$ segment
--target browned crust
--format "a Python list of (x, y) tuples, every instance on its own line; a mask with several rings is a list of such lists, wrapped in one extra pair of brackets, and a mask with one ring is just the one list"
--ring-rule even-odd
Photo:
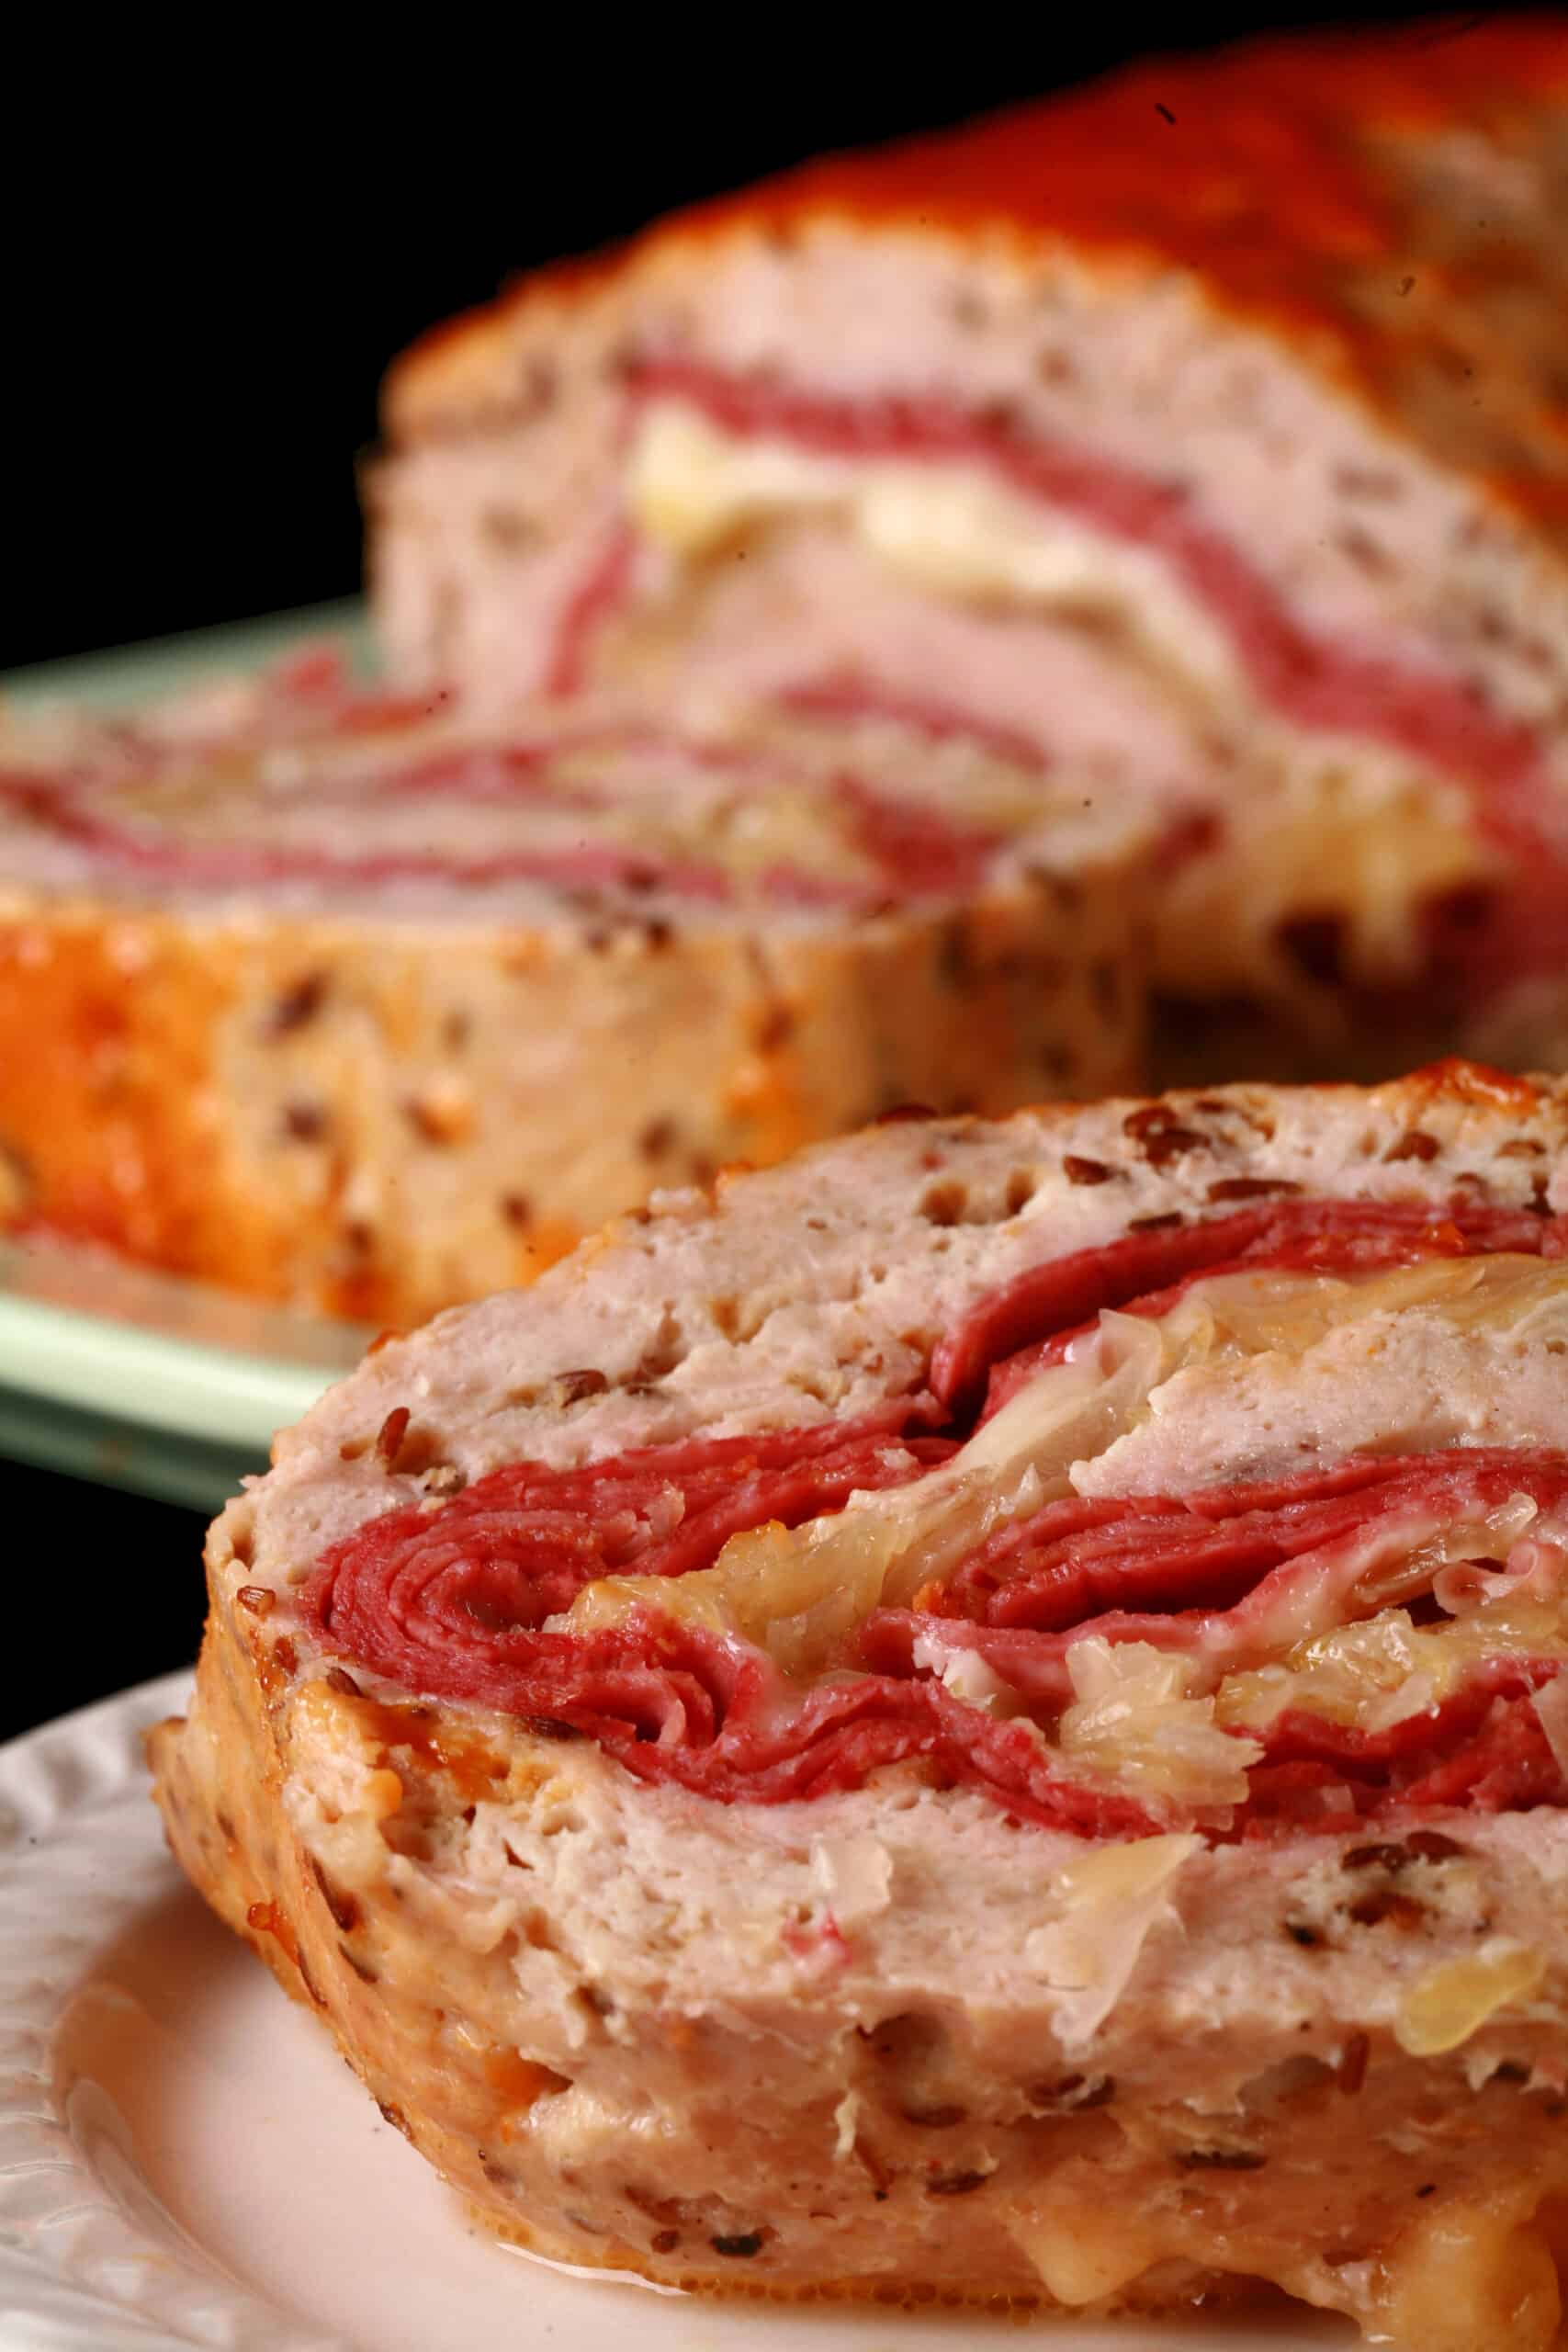
[[(491, 2082), (453, 2066), (446, 2079), (447, 2112), (442, 2119), (412, 2108), (404, 2085), (423, 2061), (428, 1985), (403, 1986), (389, 1974), (375, 1932), (311, 1868), (276, 1802), (285, 1769), (276, 1714), (263, 1696), (264, 1679), (216, 1605), (197, 1670), (204, 1739), (221, 1759), (222, 1783), (210, 1780), (193, 1748), (188, 1719), (169, 1718), (146, 1736), (155, 1798), (175, 1860), (209, 1905), (266, 1965), (288, 1996), (317, 2015), (390, 2126), (400, 2132), (457, 2188), (484, 2229), (549, 2259), (604, 2267), (697, 2292), (715, 2290), (788, 2300), (872, 2300), (903, 2308), (935, 2302), (1020, 2310), (1059, 2307), (1021, 2267), (1008, 2285), (964, 2290), (959, 2277), (890, 2284), (866, 2278), (763, 2283), (748, 2278), (740, 2262), (693, 2267), (688, 2256), (629, 2242), (585, 2242), (582, 2233), (521, 2218), (514, 2197), (506, 2194), (512, 2122), (530, 2093), (530, 2075), (547, 2089), (550, 2071), (498, 2049), (490, 2063)], [(1149, 2312), (1188, 2308), (1201, 2301), (1256, 2301), (1259, 2285), (1175, 2264), (1172, 2277), (1141, 2285), (1106, 2307)], [(450, 1804), (458, 1794), (437, 1768), (428, 1801)], [(413, 1759), (402, 1749), (396, 1759), (406, 1783)], [(659, 2239), (660, 2215), (649, 2213), (648, 2233)]]
[[(208, 1556), (212, 1604), (191, 1717), (164, 1722), (147, 1737), (156, 1795), (175, 1857), (207, 1901), (266, 1963), (289, 1996), (316, 2012), (383, 2112), (465, 2198), (484, 2227), (537, 2253), (691, 2289), (793, 2298), (866, 2298), (889, 2305), (976, 2302), (995, 2309), (1058, 2308), (973, 2175), (934, 2200), (930, 2182), (942, 2143), (928, 2116), (916, 2130), (878, 2110), (864, 2157), (834, 2174), (830, 2235), (872, 2257), (860, 2276), (779, 2262), (762, 2243), (754, 2267), (711, 2245), (714, 2220), (645, 2191), (611, 2190), (633, 2167), (629, 2157), (561, 2178), (525, 2125), (530, 2108), (569, 2085), (514, 2041), (517, 2025), (502, 1997), (506, 1952), (465, 1955), (452, 1941), (411, 1939), (400, 1894), (362, 1899), (327, 1878), (292, 1831), (281, 1794), (299, 1705), (334, 1708), (345, 1748), (377, 1755), (388, 1845), (418, 1856), (425, 1825), (455, 1815), (479, 1794), (523, 1801), (549, 1783), (558, 1751), (516, 1727), (492, 1754), (484, 1728), (455, 1710), (363, 1699), (340, 1669), (338, 1686), (300, 1678), (265, 1621), (227, 1597), (224, 1571), (246, 1557), (243, 1513), (215, 1530)], [(1533, 2347), (1558, 2307), (1551, 2256), (1559, 2199), (1568, 2194), (1558, 2100), (1523, 2096), (1520, 2066), (1471, 2095), (1451, 2065), (1412, 2064), (1381, 2042), (1370, 2065), (1364, 2035), (1340, 2078), (1325, 2069), (1237, 2115), (1234, 2138), (1258, 2153), (1201, 2168), (1178, 2156), (1174, 2200), (1170, 2126), (1156, 2106), (1122, 2114), (1115, 2098), (1034, 2124), (1035, 2147), (1009, 2154), (1040, 2166), (1042, 2220), (1056, 2200), (1109, 2215), (1106, 2236), (1152, 2249), (1144, 2275), (1077, 2311), (1158, 2312), (1273, 2299), (1270, 2272), (1306, 2292), (1330, 2280), (1318, 2255), (1367, 2274), (1357, 2313), (1382, 2335), (1428, 2352), (1474, 2352), (1481, 2337), (1420, 2330), (1442, 2303), (1449, 2264), (1462, 2310), (1508, 2313)], [(1407, 2154), (1372, 2182), (1341, 2161), (1348, 2131), (1368, 2146), (1404, 2120), (1417, 2124)], [(1433, 1074), (1432, 1091), (1491, 1101), (1490, 1077), (1461, 1071)], [(578, 2201), (601, 2213), (617, 2199), (626, 2208), (620, 2229), (579, 2219)]]
[[(1539, 223), (1539, 248), (1420, 187), (1410, 156), (1448, 131), (1483, 133), (1513, 155), (1550, 140), (1568, 96), (1568, 16), (1556, 12), (1438, 20), (1362, 35), (1329, 32), (1258, 40), (1213, 56), (1152, 60), (1077, 91), (959, 129), (864, 153), (819, 160), (740, 193), (683, 210), (611, 254), (563, 265), (520, 281), (494, 303), (428, 333), (390, 371), (384, 416), (392, 441), (411, 441), (491, 409), (515, 327), (536, 304), (570, 308), (660, 265), (671, 252), (728, 238), (787, 238), (818, 222), (839, 221), (976, 247), (1010, 243), (1024, 259), (1066, 242), (1107, 272), (1190, 271), (1217, 308), (1271, 330), (1300, 364), (1340, 382), (1442, 458), (1457, 450), (1495, 493), (1559, 539), (1568, 528), (1568, 411), (1548, 357), (1517, 322), (1531, 305), (1545, 319), (1562, 315), (1561, 242), (1550, 219)], [(1486, 384), (1485, 415), (1474, 414), (1473, 382)]]
[(18, 1180), (20, 1219), (171, 1269), (277, 1296), (284, 1289), (280, 1228), (260, 1202), (238, 1198), (223, 1164), (221, 1137), (198, 1107), (213, 1076), (213, 1032), (243, 985), (237, 970), (195, 956), (192, 944), (174, 923), (138, 924), (143, 939), (155, 931), (151, 956), (130, 962), (108, 920), (67, 925), (39, 914), (0, 922), (0, 1132)]
[[(282, 921), (239, 934), (220, 934), (171, 915), (39, 908), (0, 921), (0, 1138), (11, 1180), (0, 1213), (15, 1228), (107, 1247), (138, 1261), (268, 1299), (289, 1299), (351, 1320), (412, 1323), (443, 1304), (359, 1234), (344, 1200), (350, 1169), (336, 1164), (316, 1201), (284, 1194), (238, 1146), (226, 1091), (224, 1030), (285, 1042), (321, 984), (322, 944), (308, 929)], [(581, 1226), (556, 1220), (516, 1238), (514, 1280), (527, 1280), (581, 1238)], [(313, 1098), (301, 1125), (321, 1114)]]
[[(530, 2102), (560, 2085), (549, 2068), (500, 2046), (467, 2064), (453, 2057), (441, 2067), (442, 2113), (414, 2105), (406, 2085), (429, 2076), (432, 1978), (406, 1973), (382, 1940), (381, 1921), (326, 1881), (289, 1830), (279, 1795), (288, 1759), (288, 1678), (272, 1663), (264, 1626), (246, 1629), (215, 1592), (197, 1675), (198, 1736), (190, 1718), (169, 1718), (146, 1735), (155, 1797), (174, 1858), (209, 1905), (267, 1966), (288, 1996), (317, 2014), (383, 2114), (463, 2195), (486, 2230), (547, 2258), (619, 2270), (686, 2290), (784, 2300), (866, 2300), (903, 2308), (936, 2303), (1014, 2311), (1060, 2308), (1015, 2246), (985, 2230), (985, 2259), (975, 2259), (975, 2233), (960, 2226), (947, 2258), (899, 2276), (801, 2277), (750, 2273), (739, 2258), (714, 2259), (705, 2244), (669, 2226), (675, 2210), (640, 2213), (641, 2239), (609, 2238), (545, 2218), (563, 2192), (556, 2182), (535, 2219), (521, 2190), (516, 2122)], [(458, 1806), (479, 1790), (496, 1795), (499, 1770), (512, 1796), (549, 1777), (549, 1747), (518, 1735), (508, 1770), (449, 1724), (446, 1710), (424, 1709), (438, 1727), (423, 1754), (397, 1742), (396, 1711), (367, 1702), (362, 1715), (380, 1714), (392, 1739), (382, 1760), (396, 1767), (411, 1817)], [(1271, 2300), (1266, 2282), (1172, 2257), (1093, 2309), (1152, 2313)], [(836, 2185), (836, 2199), (865, 2206), (862, 2227), (874, 2238), (890, 2198), (929, 2206), (930, 2133), (920, 2133), (901, 2164)]]
[[(1048, 1091), (1115, 1090), (1142, 1076), (1142, 961), (1101, 878), (1086, 902), (1058, 906), (1047, 883), (990, 893), (962, 912), (922, 912), (762, 947), (747, 937), (646, 925), (615, 940), (498, 930), (404, 936), (394, 928), (276, 916), (233, 924), (80, 901), (0, 914), (0, 1226), (100, 1245), (164, 1271), (359, 1321), (408, 1327), (457, 1301), (534, 1279), (611, 1214), (660, 1185), (710, 1182), (724, 1163), (768, 1163), (902, 1101), (1002, 1112)], [(515, 1046), (535, 1033), (578, 1036), (571, 1091), (515, 1076)], [(380, 1207), (367, 1216), (360, 1197), (368, 1176)], [(451, 1021), (467, 1041), (446, 1049)]]

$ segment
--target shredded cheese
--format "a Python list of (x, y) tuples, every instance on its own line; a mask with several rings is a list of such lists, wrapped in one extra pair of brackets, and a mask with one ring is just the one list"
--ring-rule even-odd
[(887, 1909), (891, 1902), (892, 1860), (886, 1848), (872, 1835), (813, 1839), (810, 1857), (813, 1879), (824, 1903), (840, 1928), (851, 1928)]
[[(1568, 1266), (1497, 1253), (1468, 1260), (1439, 1259), (1356, 1277), (1276, 1269), (1201, 1278), (1160, 1318), (1111, 1312), (985, 1424), (952, 1460), (899, 1487), (855, 1495), (844, 1509), (788, 1530), (778, 1522), (732, 1537), (711, 1568), (671, 1580), (613, 1576), (588, 1586), (556, 1624), (581, 1632), (618, 1623), (641, 1603), (764, 1648), (784, 1676), (807, 1680), (853, 1665), (853, 1638), (874, 1609), (908, 1607), (924, 1583), (943, 1578), (994, 1532), (1074, 1491), (1096, 1491), (1096, 1470), (1131, 1433), (1185, 1410), (1199, 1377), (1231, 1365), (1277, 1366), (1280, 1381), (1349, 1325), (1373, 1334), (1393, 1318), (1427, 1318), (1450, 1350), (1472, 1343), (1540, 1346), (1568, 1329)], [(1066, 1653), (1074, 1699), (1046, 1736), (1067, 1768), (1159, 1802), (1220, 1808), (1245, 1798), (1247, 1768), (1260, 1752), (1249, 1737), (1292, 1706), (1376, 1733), (1441, 1702), (1480, 1659), (1512, 1652), (1568, 1660), (1568, 1544), (1529, 1497), (1518, 1493), (1476, 1518), (1372, 1519), (1334, 1577), (1294, 1578), (1249, 1622), (1247, 1654), (1209, 1650), (1201, 1630), (1180, 1657), (1145, 1645), (1079, 1640)], [(965, 1702), (996, 1718), (1021, 1714), (1026, 1703), (972, 1646), (923, 1631), (914, 1661)], [(1404, 1604), (1434, 1587), (1449, 1617), (1417, 1626)]]
[(865, 548), (894, 572), (944, 595), (973, 603), (1003, 601), (1071, 612), (1106, 613), (1210, 688), (1243, 693), (1244, 681), (1226, 635), (1175, 582), (1162, 558), (1010, 489), (976, 458), (933, 462), (838, 456), (800, 449), (780, 440), (728, 435), (685, 401), (651, 402), (641, 419), (628, 457), (626, 481), (627, 504), (641, 534), (688, 565), (713, 557), (749, 526), (824, 513), (836, 514)]
[(1197, 1835), (1175, 1834), (1125, 1842), (1095, 1850), (1064, 1869), (1057, 1883), (1064, 1906), (1059, 1918), (1029, 1933), (1024, 1947), (1026, 1960), (1056, 1996), (1054, 2021), (1058, 2040), (1067, 2053), (1087, 2045), (1130, 1981), (1148, 1937), (1161, 1920), (1174, 1917), (1173, 1884), (1183, 1865), (1202, 1845)]
[(1462, 2045), (1500, 2010), (1527, 2001), (1540, 1989), (1547, 1972), (1546, 1956), (1538, 1949), (1504, 1938), (1492, 1938), (1472, 1957), (1442, 1963), (1419, 1979), (1404, 1996), (1394, 2021), (1394, 2036), (1403, 2050), (1416, 2057), (1438, 2056)]
[(1098, 1635), (1074, 1642), (1066, 1655), (1076, 1699), (1060, 1718), (1057, 1736), (1065, 1763), (1118, 1782), (1133, 1792), (1210, 1808), (1243, 1803), (1247, 1793), (1247, 1768), (1262, 1757), (1258, 1744), (1219, 1726), (1214, 1698), (1190, 1695), (1200, 1670), (1193, 1660), (1142, 1643), (1111, 1644)]

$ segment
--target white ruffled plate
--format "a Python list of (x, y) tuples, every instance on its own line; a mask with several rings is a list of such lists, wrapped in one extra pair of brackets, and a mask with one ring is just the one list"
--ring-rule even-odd
[(175, 1675), (72, 1716), (0, 1749), (0, 2352), (164, 2352), (192, 2345), (274, 2352), (621, 2352), (633, 2336), (643, 2352), (994, 2352), (1032, 2341), (1044, 2352), (1296, 2352), (1353, 2341), (1337, 2324), (1168, 2327), (1044, 2324), (1029, 2331), (969, 2316), (716, 2303), (561, 2274), (478, 2236), (441, 2182), (378, 2114), (312, 2018), (289, 2003), (244, 1948), (212, 1920), (169, 1860), (147, 1792), (140, 1743), (144, 1728), (182, 1705), (188, 1678)]

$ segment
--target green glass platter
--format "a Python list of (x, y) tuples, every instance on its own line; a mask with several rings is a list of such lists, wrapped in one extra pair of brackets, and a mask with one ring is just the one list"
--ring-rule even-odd
[[(104, 1254), (42, 1243), (0, 1243), (0, 1457), (62, 1471), (209, 1510), (234, 1491), (242, 1476), (265, 1468), (273, 1432), (299, 1416), (332, 1380), (355, 1362), (369, 1334), (356, 1327), (275, 1308), (122, 1264)], [(361, 605), (349, 601), (31, 668), (0, 679), (0, 696), (19, 712), (45, 701), (79, 700), (98, 707), (131, 706), (221, 673), (256, 667), (310, 639), (336, 639), (361, 667), (367, 662), (367, 635)]]

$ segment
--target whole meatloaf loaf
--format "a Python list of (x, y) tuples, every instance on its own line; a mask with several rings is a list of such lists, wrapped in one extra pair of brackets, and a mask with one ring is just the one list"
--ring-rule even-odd
[(1153, 808), (1169, 840), (1156, 934), (1173, 1054), (1200, 1075), (1387, 1073), (1456, 1044), (1523, 1065), (1568, 1058), (1568, 15), (1556, 12), (1269, 40), (1211, 57), (1160, 61), (974, 127), (810, 167), (667, 221), (610, 259), (547, 272), (420, 345), (393, 370), (385, 400), (386, 456), (367, 479), (371, 552), (385, 633), (404, 674), (569, 693), (595, 679), (652, 676), (703, 697), (731, 691), (858, 710), (940, 695), (953, 717), (1005, 725)]
[(1416, 2352), (1540, 2352), (1557, 2337), (1568, 2137), (1568, 1089), (1449, 1064), (1377, 1090), (1236, 1088), (977, 1120), (896, 1121), (618, 1224), (541, 1280), (384, 1345), (277, 1443), (273, 1468), (212, 1529), (209, 1622), (191, 1714), (152, 1735), (158, 1795), (175, 1852), (209, 1899), (326, 2023), (386, 2112), (497, 2231), (547, 2254), (683, 2285), (1164, 2311), (1269, 2284)]
[(886, 722), (762, 714), (726, 732), (694, 732), (640, 705), (513, 711), (483, 722), (450, 706), (364, 692), (314, 655), (279, 675), (125, 722), (72, 716), (0, 731), (0, 1224), (97, 1241), (173, 1271), (362, 1318), (401, 1323), (529, 1275), (654, 1185), (705, 1180), (736, 1158), (763, 1161), (906, 1101), (992, 1109), (1136, 1080), (1143, 1045), (1142, 840), (1083, 780), (1040, 779), (1021, 754)]

